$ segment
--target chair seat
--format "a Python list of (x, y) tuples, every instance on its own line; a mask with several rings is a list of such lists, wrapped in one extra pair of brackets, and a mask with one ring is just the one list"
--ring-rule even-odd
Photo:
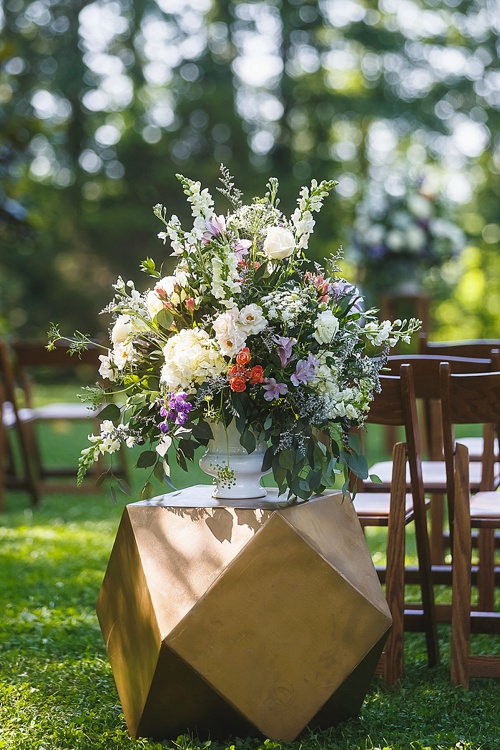
[[(12, 428), (16, 423), (16, 417), (12, 403), (8, 402), (4, 402), (2, 410), (2, 419), (3, 425), (7, 428)], [(23, 422), (31, 421), (35, 419), (36, 415), (33, 409), (21, 408), (18, 412), (19, 419)]]
[[(470, 460), (477, 460), (482, 457), (484, 450), (484, 441), (482, 437), (460, 437), (459, 439), (460, 443), (464, 445), (468, 448)], [(499, 442), (497, 438), (495, 438), (494, 445), (494, 453), (497, 458), (499, 455)]]
[(470, 498), (470, 507), (471, 523), (480, 518), (493, 518), (500, 522), (500, 493), (495, 491), (489, 492), (480, 492)]
[(92, 418), (97, 416), (98, 412), (89, 408), (86, 404), (75, 402), (69, 402), (65, 403), (50, 403), (33, 409), (34, 415), (37, 419), (54, 420), (62, 420), (67, 419), (71, 420), (78, 419)]
[[(427, 492), (446, 492), (446, 471), (444, 461), (422, 461), (422, 475), (424, 487)], [(390, 483), (392, 472), (392, 461), (384, 461), (373, 464), (369, 469), (369, 475), (373, 474), (379, 477), (383, 486)], [(479, 488), (482, 475), (482, 464), (479, 462), (471, 462), (470, 467), (470, 483), (473, 488)], [(495, 466), (495, 484), (500, 480), (500, 468), (497, 463)], [(371, 484), (375, 487), (381, 484), (364, 480), (365, 487)], [(410, 481), (410, 477), (408, 465), (406, 471), (406, 479), (408, 485)]]
[[(352, 501), (360, 521), (365, 517), (382, 516), (389, 517), (390, 505), (390, 493), (364, 492), (358, 492)], [(410, 493), (405, 496), (405, 511), (406, 521), (411, 519), (413, 512), (413, 499)]]

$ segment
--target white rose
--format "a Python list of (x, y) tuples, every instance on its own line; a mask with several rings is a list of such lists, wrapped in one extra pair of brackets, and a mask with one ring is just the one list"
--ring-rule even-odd
[(131, 318), (129, 315), (119, 315), (115, 322), (115, 323), (111, 332), (111, 339), (114, 345), (116, 345), (124, 342), (133, 335), (134, 330)]
[(99, 355), (99, 359), (101, 363), (98, 370), (101, 377), (108, 380), (113, 381), (115, 380), (115, 372), (113, 368), (112, 363), (109, 356), (103, 355)]
[(111, 355), (111, 360), (120, 371), (129, 363), (135, 359), (136, 354), (132, 344), (133, 343), (125, 344), (122, 342), (116, 344)]
[(295, 248), (295, 241), (294, 236), (291, 231), (282, 227), (271, 227), (268, 228), (266, 237), (263, 248), (265, 254), (271, 259), (280, 260), (290, 256), (293, 252)]
[(145, 300), (145, 304), (149, 314), (153, 319), (158, 312), (160, 312), (164, 307), (163, 302), (155, 291), (150, 290), (147, 294)]
[(323, 344), (330, 343), (336, 334), (339, 328), (339, 322), (336, 316), (333, 314), (331, 310), (327, 309), (320, 313), (316, 319), (315, 324), (315, 331), (313, 336), (317, 342)]
[(232, 307), (230, 310), (217, 316), (213, 323), (213, 328), (217, 339), (230, 335), (237, 330), (237, 323), (239, 316), (239, 311), (237, 307)]
[(241, 309), (238, 321), (239, 326), (246, 335), (254, 335), (260, 333), (267, 325), (267, 321), (264, 316), (262, 309), (259, 305), (253, 303)]
[(179, 283), (177, 278), (174, 276), (168, 276), (162, 278), (155, 286), (155, 290), (161, 294), (163, 292), (167, 297), (171, 297), (174, 292), (175, 285)]

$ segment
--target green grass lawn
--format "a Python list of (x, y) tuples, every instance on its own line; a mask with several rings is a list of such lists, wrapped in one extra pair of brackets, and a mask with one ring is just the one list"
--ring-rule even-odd
[[(500, 746), (500, 681), (473, 679), (470, 691), (453, 687), (449, 678), (449, 626), (440, 626), (442, 664), (434, 669), (427, 669), (423, 634), (407, 635), (405, 679), (399, 689), (387, 690), (379, 676), (374, 678), (359, 717), (320, 733), (306, 733), (290, 746), (251, 738), (228, 738), (224, 744), (186, 736), (166, 738), (164, 744), (129, 738), (95, 612), (95, 604), (124, 504), (137, 499), (141, 479), (135, 479), (131, 498), (119, 495), (119, 504), (112, 504), (108, 489), (44, 496), (41, 507), (33, 510), (24, 492), (7, 492), (5, 512), (0, 519), (0, 748), (19, 750), (109, 750), (113, 748), (210, 748), (322, 750), (424, 750), (498, 750)], [(82, 434), (75, 436), (59, 425), (54, 433), (44, 435), (44, 448), (51, 457), (73, 459), (82, 445)], [(383, 531), (369, 534), (368, 541), (376, 559), (383, 553)], [(499, 640), (485, 637), (476, 641), (475, 648), (500, 651)], [(185, 485), (200, 482), (200, 474), (175, 476)]]

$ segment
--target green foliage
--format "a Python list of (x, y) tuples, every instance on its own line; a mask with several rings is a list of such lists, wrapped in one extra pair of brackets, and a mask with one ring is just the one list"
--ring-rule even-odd
[[(110, 32), (99, 38), (92, 31), (92, 26), (105, 25), (97, 4), (21, 0), (1, 3), (0, 21), (0, 247), (0, 331), (42, 336), (51, 319), (65, 320), (71, 330), (80, 325), (97, 335), (108, 325), (93, 313), (106, 303), (109, 282), (120, 273), (129, 278), (143, 257), (158, 249), (148, 230), (149, 209), (165, 196), (182, 219), (183, 208), (172, 197), (176, 170), (199, 177), (208, 187), (215, 188), (221, 160), (231, 172), (245, 175), (244, 192), (255, 195), (271, 173), (281, 181), (286, 212), (299, 186), (311, 178), (340, 178), (340, 204), (325, 212), (318, 224), (322, 256), (348, 240), (354, 208), (367, 176), (379, 176), (383, 165), (389, 172), (405, 154), (415, 177), (429, 164), (448, 187), (466, 178), (473, 190), (458, 218), (483, 258), (477, 269), (487, 298), (498, 295), (498, 158), (494, 138), (500, 124), (495, 82), (499, 70), (497, 4), (474, 0), (439, 3), (416, 0), (405, 13), (394, 4), (351, 2), (337, 13), (329, 3), (247, 3), (231, 2), (192, 3), (188, 24), (182, 4), (160, 6), (152, 0), (131, 4), (105, 4)], [(468, 330), (486, 333), (498, 329), (498, 304), (469, 311)], [(435, 322), (454, 334), (461, 330), (454, 321), (461, 299), (436, 307)], [(247, 57), (263, 34), (272, 67), (267, 78), (265, 60)], [(153, 26), (168, 37), (168, 55), (147, 40)], [(436, 277), (432, 296), (449, 297)], [(461, 268), (443, 269), (457, 283)], [(252, 77), (261, 70), (262, 81)]]
[[(333, 750), (495, 750), (500, 734), (500, 719), (498, 713), (499, 681), (473, 679), (470, 691), (454, 688), (449, 679), (449, 627), (439, 626), (443, 665), (430, 670), (426, 667), (424, 635), (407, 635), (406, 676), (401, 687), (386, 691), (380, 678), (374, 678), (359, 717), (322, 732), (308, 731), (293, 744), (254, 738), (226, 738), (222, 741), (186, 734), (156, 742), (144, 738), (133, 739), (128, 735), (95, 612), (95, 604), (122, 511), (122, 504), (113, 505), (104, 493), (45, 497), (40, 509), (32, 510), (23, 495), (7, 493), (7, 511), (0, 519), (0, 597), (3, 603), (0, 612), (0, 726), (0, 748), (7, 750), (32, 750), (43, 747), (52, 750), (128, 750), (133, 748), (151, 750)], [(383, 549), (383, 532), (379, 530), (368, 539), (376, 555)]]

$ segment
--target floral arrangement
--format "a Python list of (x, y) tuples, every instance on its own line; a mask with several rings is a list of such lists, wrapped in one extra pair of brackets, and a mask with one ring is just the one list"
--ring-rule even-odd
[(358, 265), (360, 285), (367, 294), (378, 294), (393, 290), (398, 284), (418, 292), (424, 284), (426, 272), (433, 268), (440, 267), (446, 262), (459, 256), (465, 244), (465, 236), (461, 229), (448, 218), (449, 209), (439, 196), (426, 191), (421, 182), (407, 185), (396, 195), (390, 194), (384, 184), (371, 184), (364, 199), (358, 204), (353, 230), (351, 259)]
[[(122, 444), (145, 446), (137, 462), (161, 479), (170, 477), (169, 461), (174, 458), (184, 470), (195, 457), (196, 449), (209, 443), (213, 423), (236, 424), (242, 444), (250, 454), (258, 442), (266, 441), (263, 471), (271, 470), (281, 495), (287, 494), (287, 502), (303, 500), (335, 484), (338, 474), (343, 473), (346, 488), (351, 474), (367, 477), (366, 461), (359, 451), (350, 428), (364, 424), (389, 348), (401, 339), (407, 341), (420, 324), (416, 321), (378, 322), (374, 311), (363, 311), (357, 288), (337, 275), (336, 256), (329, 259), (327, 269), (308, 262), (305, 254), (315, 223), (314, 215), (336, 183), (325, 181), (302, 188), (294, 213), (288, 219), (278, 207), (278, 181), (270, 179), (265, 196), (245, 205), (227, 170), (222, 166), (221, 191), (232, 207), (226, 215), (215, 213), (213, 197), (197, 182), (178, 175), (191, 209), (194, 225), (186, 232), (175, 215), (168, 219), (163, 205), (154, 206), (154, 213), (164, 226), (158, 237), (170, 245), (177, 262), (172, 274), (164, 276), (150, 257), (142, 263), (142, 270), (155, 280), (147, 291), (139, 292), (132, 281), (117, 280), (114, 298), (104, 312), (112, 313), (111, 344), (101, 356), (100, 373), (125, 400), (122, 408), (111, 404), (102, 411), (100, 433), (90, 436), (90, 444), (81, 454), (79, 480), (100, 454), (116, 452)], [(97, 385), (85, 395), (96, 407), (107, 399), (106, 390)], [(89, 338), (79, 333), (71, 342), (72, 351), (88, 346)], [(49, 333), (49, 349), (61, 336), (56, 326)], [(153, 488), (148, 480), (142, 495), (147, 497)]]

